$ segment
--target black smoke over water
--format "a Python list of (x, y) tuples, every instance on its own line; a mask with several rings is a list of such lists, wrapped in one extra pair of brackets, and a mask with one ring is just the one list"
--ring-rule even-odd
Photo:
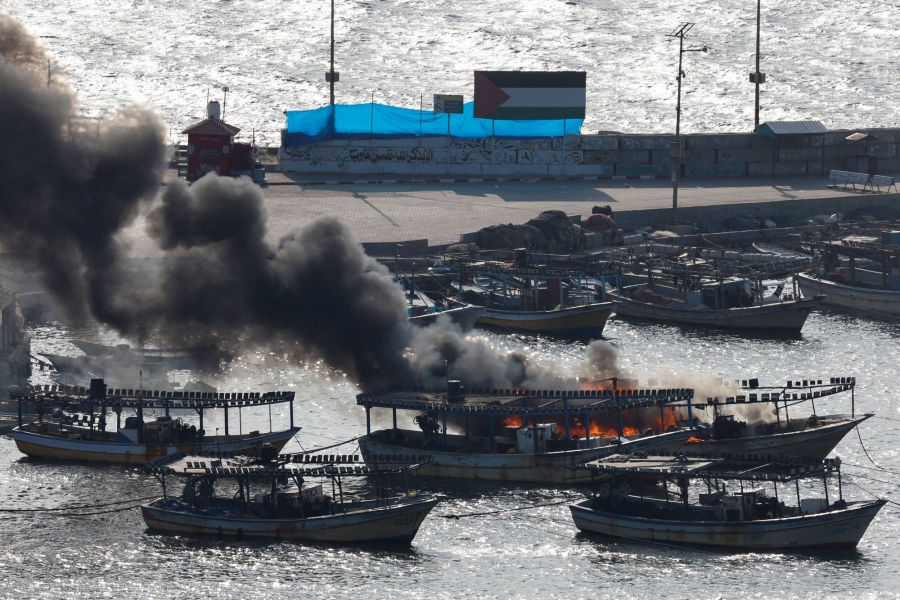
[[(449, 374), (474, 387), (576, 387), (575, 375), (591, 379), (617, 374), (615, 356), (608, 344), (592, 343), (583, 363), (563, 376), (554, 365), (542, 365), (523, 352), (501, 352), (482, 339), (465, 338), (447, 322), (423, 330), (409, 325), (403, 294), (384, 267), (366, 255), (346, 226), (332, 216), (319, 218), (271, 246), (265, 239), (267, 215), (261, 190), (250, 181), (207, 176), (190, 187), (179, 180), (165, 187), (160, 200), (161, 169), (166, 156), (164, 127), (156, 115), (133, 107), (97, 124), (78, 120), (75, 96), (57, 76), (47, 82), (45, 54), (17, 22), (0, 15), (0, 157), (0, 243), (25, 260), (72, 319), (95, 319), (128, 336), (145, 337), (157, 332), (197, 330), (320, 357), (364, 387), (396, 382), (437, 385)], [(116, 236), (140, 215), (147, 214), (148, 232), (167, 257), (155, 272), (137, 271)]]

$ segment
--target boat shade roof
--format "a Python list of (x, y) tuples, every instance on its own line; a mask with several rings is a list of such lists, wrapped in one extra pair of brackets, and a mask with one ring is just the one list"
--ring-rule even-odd
[(803, 459), (791, 457), (784, 462), (772, 462), (746, 470), (740, 471), (722, 468), (723, 458), (690, 458), (683, 455), (667, 456), (649, 456), (645, 458), (633, 457), (629, 455), (613, 455), (613, 456), (584, 463), (574, 468), (590, 470), (595, 473), (606, 473), (660, 476), (686, 476), (690, 478), (713, 478), (721, 480), (744, 480), (786, 482), (798, 479), (820, 478), (840, 471), (841, 458), (827, 459)]
[[(405, 461), (404, 458), (419, 458), (408, 455), (390, 455), (390, 460), (362, 463), (360, 455), (281, 455), (278, 462), (261, 464), (256, 458), (241, 456), (229, 456), (223, 453), (187, 454), (177, 452), (147, 463), (147, 467), (151, 472), (169, 474), (194, 476), (201, 475), (213, 475), (223, 477), (293, 475), (304, 477), (361, 476), (377, 474), (403, 473), (418, 469), (425, 460)], [(302, 461), (290, 462), (297, 456), (317, 457), (325, 460), (313, 460), (307, 463)]]
[(143, 408), (178, 409), (239, 407), (274, 404), (293, 401), (295, 393), (290, 391), (256, 392), (180, 392), (116, 388), (108, 388), (106, 397), (90, 399), (90, 388), (62, 385), (36, 386), (33, 393), (11, 395), (10, 400), (24, 402), (41, 402), (48, 406), (54, 405), (61, 406), (85, 405), (92, 404), (96, 406), (120, 406), (124, 408), (135, 408), (139, 406)]
[(527, 390), (505, 389), (472, 389), (455, 401), (450, 401), (446, 391), (435, 391), (422, 388), (397, 386), (380, 388), (357, 395), (357, 404), (369, 408), (374, 407), (407, 410), (478, 414), (488, 417), (512, 415), (553, 415), (569, 413), (601, 412), (654, 406), (679, 402), (684, 403), (690, 401), (694, 390), (685, 388), (663, 389), (595, 390)]

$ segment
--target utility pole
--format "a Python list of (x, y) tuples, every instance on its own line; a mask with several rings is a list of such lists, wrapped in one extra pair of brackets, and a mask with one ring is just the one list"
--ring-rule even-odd
[(754, 133), (759, 126), (760, 122), (759, 116), (760, 110), (760, 84), (765, 82), (765, 74), (760, 72), (760, 38), (761, 16), (761, 0), (757, 0), (756, 33), (756, 51), (755, 72), (750, 74), (750, 81), (755, 84), (755, 110)]
[(684, 49), (683, 44), (684, 37), (693, 27), (695, 23), (683, 23), (666, 37), (679, 38), (679, 53), (677, 81), (676, 125), (675, 140), (671, 145), (672, 169), (672, 186), (673, 190), (672, 215), (672, 222), (677, 223), (678, 179), (680, 167), (680, 162), (684, 155), (684, 145), (680, 138), (681, 95), (682, 81), (684, 73), (682, 66), (683, 62), (683, 53), (688, 52), (707, 52), (707, 47)]

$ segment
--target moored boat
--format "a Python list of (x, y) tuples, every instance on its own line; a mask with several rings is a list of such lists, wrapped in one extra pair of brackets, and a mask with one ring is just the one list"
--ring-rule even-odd
[(511, 330), (545, 334), (579, 336), (601, 336), (607, 321), (617, 306), (615, 302), (599, 302), (580, 306), (566, 307), (544, 311), (511, 311), (487, 308), (478, 318), (478, 324)]
[[(829, 497), (827, 478), (834, 475), (840, 476), (840, 459), (835, 459), (797, 464), (779, 465), (777, 469), (731, 472), (718, 469), (716, 461), (691, 459), (683, 457), (639, 457), (617, 456), (586, 463), (582, 468), (597, 477), (614, 478), (612, 484), (601, 484), (594, 497), (570, 506), (574, 523), (581, 531), (632, 540), (658, 543), (709, 546), (738, 551), (797, 550), (856, 547), (871, 522), (887, 500), (849, 502), (844, 500), (839, 478), (837, 497), (833, 503)], [(629, 480), (633, 481), (661, 480), (662, 498), (633, 494)], [(800, 488), (797, 482), (802, 479), (825, 480), (824, 498), (800, 498)], [(708, 493), (690, 496), (689, 484), (692, 479), (704, 479)], [(792, 506), (783, 501), (796, 487), (797, 504)], [(739, 482), (740, 488), (726, 489), (725, 482)], [(675, 499), (671, 498), (669, 484), (676, 484)], [(783, 489), (779, 497), (779, 483)]]
[[(695, 409), (712, 410), (712, 421), (681, 449), (688, 456), (726, 456), (729, 463), (753, 464), (766, 461), (792, 459), (823, 460), (854, 427), (874, 415), (870, 414), (855, 415), (855, 377), (832, 377), (827, 380), (809, 379), (791, 381), (779, 386), (760, 386), (757, 379), (736, 380), (735, 385), (707, 391), (711, 393), (726, 392), (724, 396), (693, 400)], [(841, 394), (850, 394), (851, 414), (822, 414), (817, 412), (816, 403)], [(800, 414), (800, 404), (811, 406), (812, 414)]]
[(798, 284), (805, 294), (825, 295), (824, 303), (831, 305), (854, 309), (880, 315), (895, 317), (900, 317), (900, 290), (852, 285), (848, 281), (846, 277), (842, 277), (838, 280), (825, 277), (817, 277), (807, 274), (797, 274)]
[[(141, 506), (144, 521), (150, 530), (164, 533), (216, 535), (336, 543), (411, 543), (427, 515), (442, 498), (410, 492), (403, 495), (370, 499), (351, 499), (345, 496), (340, 479), (359, 475), (371, 477), (407, 472), (415, 466), (350, 468), (328, 464), (313, 467), (296, 465), (273, 458), (276, 452), (271, 448), (258, 462), (218, 456), (190, 456), (175, 454), (147, 465), (163, 486), (163, 497)], [(324, 477), (337, 482), (341, 490), (338, 497), (327, 496), (322, 485), (305, 486), (305, 478)], [(166, 474), (185, 475), (187, 480), (180, 497), (167, 495)], [(227, 498), (215, 494), (218, 482), (236, 483), (237, 493), (228, 492)], [(252, 492), (251, 484), (258, 481), (263, 483), (259, 492)]]
[[(649, 283), (625, 287), (613, 293), (619, 303), (615, 312), (621, 316), (664, 321), (674, 323), (732, 329), (776, 330), (781, 331), (800, 331), (811, 311), (823, 301), (823, 296), (817, 295), (805, 298), (775, 299), (753, 303), (744, 290), (745, 282), (737, 280), (731, 282), (718, 282), (698, 285), (699, 289), (682, 291)], [(741, 294), (748, 300), (744, 303), (739, 302)]]
[[(37, 406), (38, 420), (26, 423), (20, 411), (17, 426), (10, 432), (20, 452), (30, 456), (53, 459), (132, 464), (142, 464), (174, 452), (207, 452), (216, 451), (255, 455), (261, 447), (268, 444), (280, 449), (300, 430), (293, 423), (293, 392), (247, 393), (175, 392), (108, 389), (102, 380), (93, 380), (89, 389), (59, 386), (59, 393), (18, 395), (11, 398), (22, 406), (33, 404)], [(270, 405), (290, 402), (290, 425), (287, 429), (265, 433), (257, 431), (235, 433), (229, 430), (228, 410)], [(225, 410), (224, 434), (207, 435), (204, 429), (204, 411)], [(190, 424), (170, 415), (173, 410), (197, 411), (199, 424)], [(106, 418), (109, 411), (116, 414), (115, 431), (107, 431)], [(144, 410), (162, 411), (165, 415), (145, 422)], [(136, 412), (121, 423), (124, 410)]]

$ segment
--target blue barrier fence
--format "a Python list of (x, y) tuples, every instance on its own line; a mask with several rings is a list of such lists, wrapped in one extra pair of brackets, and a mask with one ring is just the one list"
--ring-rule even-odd
[(286, 146), (299, 146), (312, 144), (332, 139), (396, 138), (448, 136), (448, 119), (451, 138), (486, 138), (490, 137), (509, 138), (555, 137), (579, 134), (584, 120), (497, 121), (475, 118), (473, 114), (474, 102), (464, 103), (464, 113), (450, 115), (373, 103), (364, 104), (328, 106), (311, 110), (286, 112)]

